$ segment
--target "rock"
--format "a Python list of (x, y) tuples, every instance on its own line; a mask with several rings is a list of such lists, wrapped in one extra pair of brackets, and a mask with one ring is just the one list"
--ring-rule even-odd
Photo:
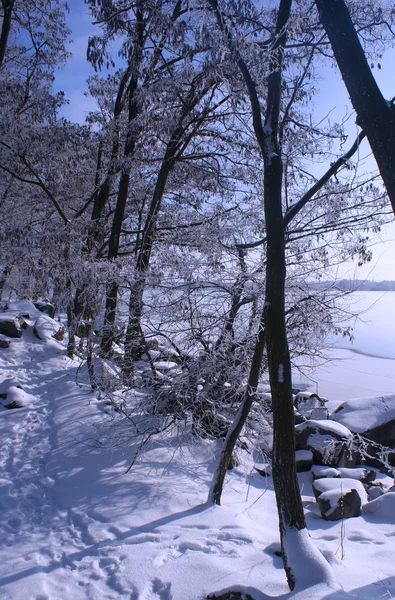
[(328, 479), (318, 479), (313, 482), (313, 491), (315, 496), (323, 519), (331, 521), (359, 516), (361, 513), (361, 506), (367, 502), (367, 495), (362, 483), (358, 480), (348, 479), (330, 478)]
[(387, 492), (374, 499), (367, 503), (363, 507), (363, 512), (368, 515), (370, 515), (393, 522), (395, 517), (395, 494)]
[(294, 415), (294, 424), (297, 425), (298, 425), (305, 422), (306, 420), (306, 418), (297, 412), (295, 412)]
[(9, 348), (10, 346), (11, 341), (0, 337), (0, 348)]
[(47, 313), (48, 314), (50, 318), (54, 319), (56, 310), (54, 306), (51, 303), (42, 301), (38, 301), (33, 303), (35, 308), (41, 312), (43, 313)]
[(384, 492), (383, 488), (379, 485), (371, 485), (367, 490), (368, 496), (370, 501), (375, 499), (379, 497), (384, 494)]
[(216, 593), (208, 595), (206, 600), (254, 600), (247, 592), (247, 594), (242, 592), (236, 591), (229, 591), (224, 593), (219, 592), (217, 593), (221, 595), (216, 595)]
[(323, 466), (319, 465), (314, 465), (312, 469), (313, 480), (321, 479), (326, 478), (340, 478), (341, 476), (339, 470), (336, 469), (332, 467)]
[(323, 493), (339, 490), (345, 493), (352, 489), (356, 490), (360, 496), (362, 504), (367, 501), (367, 494), (365, 489), (363, 485), (360, 481), (352, 479), (340, 478), (322, 478), (314, 481), (313, 482), (312, 486), (315, 497), (317, 498)]
[(395, 449), (395, 394), (367, 398), (353, 399), (343, 403), (336, 409), (331, 418), (347, 427), (352, 431), (360, 434), (364, 437), (376, 443), (390, 447)]
[(310, 470), (313, 465), (313, 453), (309, 450), (297, 450), (295, 454), (297, 472), (306, 472)]
[(364, 468), (353, 468), (355, 469), (347, 468), (339, 468), (340, 477), (347, 478), (356, 479), (360, 481), (364, 484), (369, 484), (375, 480), (376, 476), (376, 471)]
[(23, 329), (26, 329), (27, 325), (23, 317), (19, 314), (9, 314), (5, 313), (5, 314), (0, 315), (0, 334), (10, 337), (14, 338), (18, 338), (22, 337)]
[(340, 490), (338, 490), (321, 494), (317, 499), (317, 503), (321, 513), (322, 518), (329, 521), (333, 521), (361, 516), (361, 500), (359, 494), (354, 488), (345, 493)]
[(296, 449), (312, 450), (313, 454), (313, 462), (318, 465), (322, 464), (337, 467), (337, 466), (350, 467), (355, 466), (359, 457), (358, 453), (351, 448), (352, 438), (352, 433), (345, 427), (339, 424), (329, 420), (310, 420), (295, 427), (295, 431)]
[(34, 333), (39, 340), (46, 341), (50, 339), (55, 339), (59, 341), (63, 340), (65, 335), (65, 328), (63, 325), (46, 315), (42, 314), (37, 319), (34, 326)]
[(24, 406), (20, 404), (16, 401), (14, 401), (10, 403), (5, 405), (5, 408), (10, 409), (14, 409), (21, 408)]
[(20, 386), (10, 385), (6, 392), (2, 392), (0, 396), (1, 399), (6, 400), (6, 402), (2, 403), (5, 408), (10, 409), (20, 408), (32, 405), (36, 400), (34, 396), (25, 392)]
[(372, 442), (362, 444), (361, 453), (362, 460), (365, 465), (379, 469), (382, 472), (392, 477), (393, 475), (395, 464), (395, 451), (391, 451), (387, 448), (383, 447), (379, 444)]

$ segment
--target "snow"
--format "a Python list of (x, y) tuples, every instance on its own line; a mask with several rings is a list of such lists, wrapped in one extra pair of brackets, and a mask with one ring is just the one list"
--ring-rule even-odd
[[(314, 483), (315, 489), (321, 493), (323, 498), (327, 496), (323, 496), (329, 492), (334, 492), (341, 491), (342, 495), (346, 494), (353, 489), (355, 489), (359, 495), (361, 499), (362, 504), (366, 503), (368, 499), (365, 489), (362, 483), (356, 479), (344, 478), (325, 478), (321, 479), (317, 479)], [(339, 496), (337, 493), (337, 499)]]
[(333, 421), (327, 420), (314, 420), (310, 419), (308, 422), (302, 423), (296, 426), (296, 429), (302, 431), (307, 428), (310, 429), (314, 426), (324, 431), (336, 434), (339, 438), (348, 438), (352, 437), (352, 434), (347, 427), (339, 423)]
[(363, 512), (367, 515), (371, 515), (377, 518), (385, 519), (387, 521), (395, 523), (395, 494), (391, 493), (386, 493), (373, 500), (367, 504), (363, 508)]
[(309, 450), (305, 450), (301, 449), (303, 450), (297, 450), (295, 453), (297, 462), (298, 461), (308, 461), (313, 459), (313, 453)]
[(343, 403), (331, 417), (333, 419), (357, 433), (361, 433), (385, 423), (395, 418), (395, 394), (386, 395), (363, 398), (357, 398), (349, 400)]
[[(288, 559), (288, 565), (292, 573), (298, 575), (298, 579), (296, 587), (296, 591), (308, 588), (317, 584), (322, 584), (335, 590), (337, 586), (334, 573), (328, 562), (315, 546), (306, 529), (300, 531), (295, 528), (290, 528), (283, 532), (283, 543)], [(305, 568), (308, 563), (308, 569)]]
[(49, 315), (40, 314), (37, 318), (35, 322), (35, 332), (40, 340), (47, 341), (53, 338), (62, 328), (58, 322), (48, 316)]
[[(125, 474), (134, 456), (136, 443), (130, 430), (89, 387), (85, 368), (65, 357), (65, 342), (41, 341), (33, 335), (33, 319), (38, 315), (31, 313), (32, 321), (21, 338), (13, 340), (10, 348), (0, 350), (0, 390), (23, 400), (23, 408), (0, 411), (0, 600), (202, 600), (210, 593), (231, 588), (250, 594), (256, 600), (279, 598), (298, 600), (336, 600), (350, 598), (373, 600), (395, 596), (395, 577), (394, 494), (387, 493), (365, 505), (362, 516), (343, 522), (324, 522), (312, 494), (312, 473), (301, 473), (299, 477), (308, 531), (286, 530), (284, 540), (291, 566), (299, 575), (297, 588), (290, 594), (279, 555), (278, 521), (271, 477), (261, 477), (254, 469), (253, 455), (240, 449), (240, 465), (227, 473), (222, 506), (207, 505), (206, 499), (221, 442), (188, 440), (175, 436), (151, 444), (129, 472)], [(378, 477), (386, 490), (394, 481), (379, 473)], [(340, 556), (339, 547), (343, 535), (344, 561)]]

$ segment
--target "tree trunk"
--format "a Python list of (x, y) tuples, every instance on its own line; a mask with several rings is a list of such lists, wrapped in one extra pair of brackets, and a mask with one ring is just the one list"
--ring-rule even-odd
[[(130, 179), (130, 173), (129, 170), (122, 174), (112, 226), (109, 242), (108, 259), (113, 260), (117, 257), (119, 248), (120, 238), (125, 209), (128, 195)], [(114, 327), (116, 316), (117, 301), (119, 285), (115, 282), (109, 283), (106, 299), (103, 333), (101, 341), (100, 353), (102, 357), (109, 357), (114, 339)]]
[[(137, 23), (137, 33), (135, 45), (131, 53), (132, 57), (127, 73), (130, 74), (130, 65), (133, 65), (134, 72), (127, 89), (128, 105), (128, 121), (130, 126), (138, 115), (138, 108), (136, 94), (138, 87), (139, 68), (143, 56), (145, 27), (145, 22), (140, 8), (136, 11)], [(129, 190), (131, 166), (122, 172), (119, 186), (117, 199), (110, 236), (108, 252), (108, 260), (112, 261), (118, 256), (121, 232)], [(117, 302), (119, 286), (114, 280), (108, 286), (105, 309), (103, 334), (101, 339), (100, 356), (105, 357), (110, 356), (114, 339), (114, 325), (116, 317)], [(130, 158), (134, 153), (138, 133), (127, 135), (124, 151), (124, 158)], [(117, 104), (122, 102), (118, 93)], [(123, 82), (126, 86), (126, 78)]]
[[(282, 75), (283, 54), (286, 41), (286, 29), (293, 0), (280, 0), (273, 46), (268, 87), (265, 126), (263, 127), (259, 100), (256, 90), (256, 85), (244, 60), (234, 45), (231, 34), (220, 12), (217, 0), (208, 0), (216, 15), (218, 24), (225, 35), (246, 84), (251, 105), (254, 130), (264, 162), (264, 205), (267, 237), (266, 268), (266, 288), (264, 312), (263, 316), (273, 408), (273, 480), (278, 508), (281, 543), (285, 570), (290, 588), (293, 589), (296, 583), (296, 576), (287, 559), (287, 548), (284, 543), (287, 531), (300, 531), (305, 529), (304, 513), (297, 479), (295, 457), (294, 419), (290, 361), (285, 322), (285, 251), (284, 228), (282, 209), (282, 163), (278, 139)], [(212, 495), (216, 495), (216, 486), (214, 485)]]
[(357, 114), (357, 121), (366, 134), (374, 155), (395, 214), (395, 109), (384, 98), (379, 89), (373, 76), (344, 0), (316, 0), (321, 22), (325, 29), (331, 44), (334, 54), (352, 103)]
[(213, 479), (209, 494), (208, 501), (220, 505), (226, 471), (231, 463), (232, 455), (238, 438), (243, 428), (248, 416), (255, 398), (261, 367), (265, 342), (264, 314), (262, 312), (262, 316), (250, 369), (248, 383), (244, 393), (242, 402), (231, 427), (228, 430)]
[(11, 25), (13, 5), (14, 5), (14, 0), (3, 0), (2, 3), (4, 12), (3, 16), (3, 20), (0, 37), (0, 68), (2, 67), (4, 60), (6, 52)]

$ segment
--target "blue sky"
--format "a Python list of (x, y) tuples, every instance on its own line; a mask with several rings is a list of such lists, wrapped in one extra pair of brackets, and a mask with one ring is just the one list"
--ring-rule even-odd
[[(87, 7), (82, 0), (73, 0), (69, 2), (70, 12), (67, 17), (67, 23), (72, 32), (69, 47), (72, 57), (63, 68), (58, 71), (55, 84), (56, 90), (63, 90), (69, 102), (61, 111), (61, 115), (72, 121), (83, 123), (87, 113), (95, 108), (94, 100), (84, 95), (87, 89), (86, 79), (95, 72), (86, 59), (86, 53), (88, 38), (97, 31), (97, 26), (93, 26), (91, 18)], [(373, 241), (372, 249), (374, 253), (374, 260), (367, 265), (357, 269), (353, 263), (346, 263), (340, 270), (340, 276), (375, 279), (395, 279), (395, 221), (383, 231), (381, 235)], [(329, 114), (330, 119), (337, 121), (352, 110), (346, 90), (336, 67), (325, 67), (320, 70), (319, 75), (321, 80), (319, 84), (320, 91), (314, 103), (314, 110), (316, 117), (323, 117)], [(374, 68), (374, 74), (382, 92), (389, 99), (395, 96), (395, 79), (394, 75), (395, 49), (390, 47), (380, 61), (382, 69)], [(354, 117), (352, 115), (348, 123), (350, 139), (354, 140), (357, 130)], [(367, 169), (373, 170), (375, 161), (371, 158), (367, 162)], [(365, 156), (369, 153), (369, 147), (366, 141), (362, 149)]]

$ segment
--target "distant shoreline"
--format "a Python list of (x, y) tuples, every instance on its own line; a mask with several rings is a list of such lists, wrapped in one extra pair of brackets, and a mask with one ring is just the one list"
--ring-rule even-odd
[(387, 280), (376, 282), (377, 281), (359, 280), (348, 280), (345, 279), (334, 282), (332, 281), (312, 282), (309, 283), (309, 287), (319, 290), (331, 289), (349, 292), (369, 291), (380, 292), (395, 291), (395, 281), (391, 280)]

